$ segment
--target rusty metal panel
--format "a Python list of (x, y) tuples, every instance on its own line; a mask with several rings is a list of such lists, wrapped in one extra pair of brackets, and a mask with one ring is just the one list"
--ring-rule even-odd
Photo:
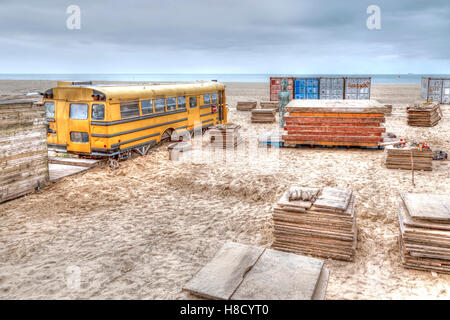
[(291, 101), (294, 97), (294, 78), (292, 77), (272, 77), (270, 79), (270, 101), (278, 101), (278, 93), (281, 89), (281, 79), (286, 78), (288, 81), (288, 85), (287, 90), (291, 92)]
[(371, 77), (345, 77), (345, 99), (357, 100), (362, 99), (370, 99)]
[(344, 78), (342, 77), (322, 77), (324, 78), (320, 78), (320, 99), (326, 99), (337, 100), (344, 99)]
[(446, 104), (450, 104), (450, 79), (448, 79), (443, 81), (443, 85), (442, 96), (441, 103)]

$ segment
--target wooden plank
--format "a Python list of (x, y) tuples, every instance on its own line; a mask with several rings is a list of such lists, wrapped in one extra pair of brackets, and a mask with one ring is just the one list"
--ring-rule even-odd
[(361, 113), (376, 114), (383, 116), (388, 109), (376, 100), (291, 100), (285, 109), (289, 112), (314, 113), (324, 113), (357, 114)]
[(270, 249), (266, 249), (257, 262), (249, 272), (232, 297), (233, 300), (310, 300), (314, 297), (323, 266), (323, 261), (318, 259), (278, 251)]
[(369, 114), (371, 113), (366, 113), (365, 114), (363, 110), (359, 110), (362, 112), (358, 113), (354, 113), (332, 112), (325, 112), (328, 110), (320, 110), (323, 112), (299, 112), (291, 111), (287, 110), (289, 111), (289, 116), (296, 117), (304, 117), (309, 116), (314, 117), (312, 116), (319, 117), (339, 117), (360, 118), (372, 118), (372, 117), (376, 118), (384, 116), (384, 113), (377, 113)]
[(314, 203), (314, 206), (324, 208), (328, 208), (335, 209), (343, 211), (347, 209), (349, 203), (352, 197), (352, 190), (343, 190), (329, 187), (325, 187), (319, 195), (317, 199)]
[(260, 247), (244, 245), (232, 242), (227, 242), (216, 254), (189, 282), (184, 285), (183, 289), (193, 294), (212, 299), (230, 299), (233, 294), (241, 283), (249, 269), (253, 266), (264, 251), (264, 248)]
[(421, 219), (433, 221), (439, 221), (446, 222), (450, 223), (450, 195), (427, 194), (411, 193), (407, 193), (403, 194), (400, 194), (410, 215), (414, 219)]

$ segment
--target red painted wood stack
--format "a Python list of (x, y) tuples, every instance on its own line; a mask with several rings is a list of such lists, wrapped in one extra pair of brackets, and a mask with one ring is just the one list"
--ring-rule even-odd
[(341, 146), (378, 147), (378, 143), (383, 141), (382, 135), (386, 130), (384, 126), (386, 107), (375, 100), (294, 100), (287, 104), (285, 118), (286, 126), (284, 127), (285, 133), (282, 137), (286, 146), (307, 145)]
[(292, 77), (271, 77), (270, 80), (270, 101), (278, 101), (278, 93), (281, 89), (281, 80), (283, 79), (287, 79), (288, 81), (288, 85), (287, 90), (291, 92), (291, 97), (290, 99), (292, 100), (294, 96), (294, 78)]

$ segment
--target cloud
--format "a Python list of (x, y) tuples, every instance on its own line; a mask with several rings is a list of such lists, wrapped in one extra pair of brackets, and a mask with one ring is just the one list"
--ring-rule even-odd
[[(413, 0), (381, 1), (367, 0), (325, 1), (287, 0), (283, 1), (265, 0), (193, 0), (125, 1), (109, 0), (89, 1), (43, 0), (37, 1), (0, 1), (0, 69), (2, 73), (56, 72), (127, 73), (198, 72), (221, 73), (227, 72), (250, 73), (403, 73), (412, 72), (441, 73), (450, 66), (448, 29), (450, 31), (450, 2), (446, 0), (426, 1)], [(66, 8), (73, 3), (81, 7), (81, 30), (66, 29)], [(366, 29), (367, 7), (373, 4), (381, 7), (381, 30)]]

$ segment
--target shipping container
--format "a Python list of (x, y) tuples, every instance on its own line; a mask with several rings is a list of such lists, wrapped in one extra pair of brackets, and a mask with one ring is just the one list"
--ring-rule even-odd
[(320, 99), (322, 99), (339, 100), (344, 99), (344, 78), (342, 77), (321, 77), (320, 80), (319, 89), (320, 87)]
[(294, 95), (295, 99), (319, 99), (319, 78), (296, 78), (294, 81)]
[(422, 93), (421, 95), (423, 99), (429, 102), (436, 102), (444, 104), (450, 104), (450, 78), (430, 78), (422, 77)]
[(366, 99), (370, 99), (370, 95), (371, 79), (370, 77), (344, 77), (345, 87), (345, 99), (350, 99), (355, 100), (362, 99), (360, 100)]
[(270, 80), (270, 101), (278, 101), (278, 93), (281, 89), (281, 80), (285, 78), (288, 80), (288, 85), (287, 90), (291, 92), (291, 95), (290, 100), (294, 99), (294, 78), (292, 77), (271, 77)]

